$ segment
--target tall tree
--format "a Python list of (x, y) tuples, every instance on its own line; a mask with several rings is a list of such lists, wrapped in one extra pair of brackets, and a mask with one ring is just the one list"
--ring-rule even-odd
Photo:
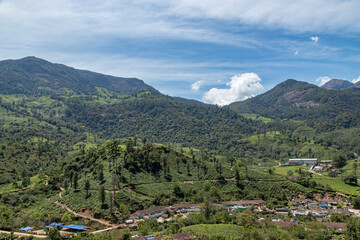
[(88, 193), (90, 188), (90, 184), (89, 180), (86, 180), (84, 188), (85, 188), (86, 194), (86, 199), (89, 195)]
[(105, 202), (105, 195), (106, 197), (105, 190), (104, 186), (101, 186), (100, 191), (100, 200), (103, 206)]
[(74, 173), (73, 178), (73, 184), (74, 190), (76, 190), (78, 186), (78, 174), (76, 173)]

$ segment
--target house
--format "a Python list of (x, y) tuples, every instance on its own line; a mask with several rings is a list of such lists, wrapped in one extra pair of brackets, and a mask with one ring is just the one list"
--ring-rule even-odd
[(324, 167), (322, 166), (315, 166), (313, 170), (316, 171), (323, 171), (324, 169)]
[(289, 164), (297, 164), (299, 166), (305, 165), (306, 166), (313, 166), (317, 165), (318, 162), (317, 158), (300, 158), (298, 159), (289, 159)]
[(322, 225), (324, 225), (329, 228), (332, 229), (339, 231), (346, 231), (347, 225), (347, 223), (343, 223), (329, 222), (321, 222)]
[(332, 160), (323, 160), (319, 161), (319, 164), (323, 165), (327, 165), (325, 166), (332, 164)]
[(338, 202), (332, 199), (322, 199), (324, 200), (320, 200), (320, 203), (324, 206), (337, 206), (338, 204)]
[(174, 211), (175, 210), (177, 210), (178, 213), (196, 212), (200, 212), (201, 211), (200, 208), (200, 204), (175, 204), (169, 208)]
[(295, 205), (306, 205), (313, 202), (312, 200), (303, 198), (294, 198), (293, 200), (292, 198), (292, 203)]
[(162, 212), (167, 208), (163, 206), (156, 206), (154, 207), (142, 210), (139, 210), (134, 213), (130, 215), (130, 218), (137, 219), (150, 219), (156, 217), (160, 217)]
[(222, 203), (223, 206), (226, 207), (240, 206), (244, 207), (249, 206), (253, 206), (251, 205), (258, 206), (262, 205), (266, 202), (263, 200), (242, 200), (238, 201), (227, 201)]

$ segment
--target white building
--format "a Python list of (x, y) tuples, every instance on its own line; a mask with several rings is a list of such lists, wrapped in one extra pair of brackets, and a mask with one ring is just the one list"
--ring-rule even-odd
[(303, 158), (301, 159), (289, 159), (289, 163), (291, 164), (292, 163), (300, 165), (310, 166), (314, 166), (317, 165), (318, 161), (316, 158), (313, 158), (309, 159), (311, 158), (307, 159)]

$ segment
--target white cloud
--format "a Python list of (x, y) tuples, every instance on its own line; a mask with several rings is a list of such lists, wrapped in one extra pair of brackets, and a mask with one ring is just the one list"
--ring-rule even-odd
[(360, 1), (356, 0), (315, 0), (317, 1), (309, 0), (294, 1), (282, 0), (255, 0), (225, 0), (221, 1), (215, 0), (200, 1), (188, 0), (171, 1), (174, 13), (180, 16), (184, 16), (196, 18), (201, 18), (218, 19), (228, 21), (236, 21), (245, 24), (261, 25), (272, 28), (281, 29), (285, 29), (293, 31), (304, 32), (314, 31), (319, 32), (335, 32), (339, 30), (343, 32), (360, 32), (360, 15), (356, 13), (360, 7)]
[(294, 53), (294, 55), (298, 55), (299, 53), (300, 52), (296, 50)]
[(226, 89), (222, 89), (214, 88), (211, 89), (203, 95), (203, 101), (208, 103), (215, 104), (222, 106), (227, 105), (233, 102), (247, 99), (248, 98), (254, 96), (254, 94), (263, 90), (264, 89), (260, 82), (262, 81), (259, 76), (255, 73), (245, 73), (243, 74), (236, 75), (231, 78), (231, 81), (225, 84), (231, 88)]
[(317, 43), (318, 42), (320, 38), (317, 36), (312, 37), (310, 38), (312, 42), (313, 41), (315, 43)]
[(357, 78), (352, 80), (352, 83), (355, 83), (360, 82), (360, 76)]
[(332, 79), (332, 78), (326, 76), (324, 77), (320, 77), (316, 79), (316, 82), (320, 82), (319, 85), (320, 86), (322, 86), (326, 83)]
[(205, 83), (203, 82), (205, 81), (201, 80), (196, 82), (192, 84), (191, 85), (191, 89), (196, 92), (197, 91), (201, 88), (200, 87)]

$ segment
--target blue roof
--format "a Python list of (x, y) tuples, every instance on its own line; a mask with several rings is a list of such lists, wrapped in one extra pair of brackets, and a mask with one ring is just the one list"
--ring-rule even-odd
[(76, 230), (82, 230), (90, 228), (86, 226), (74, 225), (65, 225), (62, 227)]
[(23, 231), (28, 231), (34, 229), (33, 227), (24, 227), (19, 230)]
[(49, 225), (51, 225), (55, 226), (60, 225), (58, 223), (54, 222)]

